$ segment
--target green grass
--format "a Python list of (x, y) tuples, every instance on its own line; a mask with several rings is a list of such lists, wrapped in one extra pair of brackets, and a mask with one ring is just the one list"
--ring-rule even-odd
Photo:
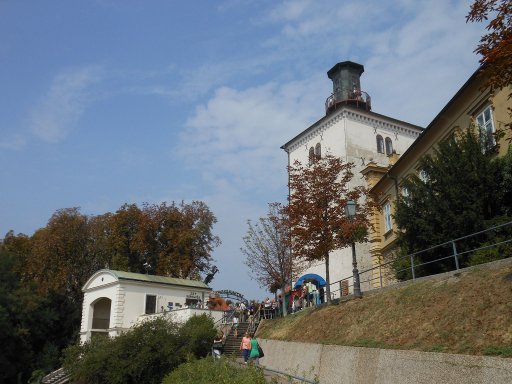
[(512, 345), (505, 346), (501, 346), (489, 345), (483, 348), (483, 354), (486, 355), (493, 356), (508, 357), (512, 357)]
[(362, 299), (338, 302), (340, 304), (306, 309), (282, 319), (264, 320), (258, 329), (257, 336), (266, 339), (375, 348), (397, 349), (508, 357), (512, 357), (512, 315), (512, 278), (512, 263), (500, 263), (479, 267), (453, 275), (413, 282), (364, 295)]

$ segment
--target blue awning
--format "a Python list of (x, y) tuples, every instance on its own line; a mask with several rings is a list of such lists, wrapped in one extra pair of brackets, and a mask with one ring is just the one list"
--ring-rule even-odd
[(294, 289), (296, 289), (302, 285), (304, 281), (312, 280), (316, 280), (311, 282), (315, 283), (319, 287), (317, 288), (323, 287), (327, 284), (323, 277), (319, 276), (320, 275), (309, 273), (311, 274), (306, 274), (300, 277), (297, 281), (294, 286)]

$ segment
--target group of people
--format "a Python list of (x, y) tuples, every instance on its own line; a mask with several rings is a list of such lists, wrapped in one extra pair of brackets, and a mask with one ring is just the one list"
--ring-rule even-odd
[[(243, 356), (244, 364), (252, 363), (258, 365), (259, 365), (259, 358), (262, 357), (262, 350), (253, 334), (248, 333), (250, 332), (246, 332), (242, 338), (239, 349), (242, 351)], [(213, 357), (216, 359), (220, 358), (223, 352), (225, 340), (224, 335), (221, 331), (214, 339), (212, 349), (213, 353)]]
[(304, 282), (300, 288), (296, 289), (291, 301), (291, 305), (292, 313), (304, 308), (312, 306), (320, 305), (322, 302), (322, 298), (323, 294), (322, 289), (319, 291), (316, 285), (311, 282)]
[(274, 299), (270, 300), (268, 297), (260, 304), (259, 308), (260, 314), (260, 318), (265, 319), (272, 319), (278, 316), (279, 312), (279, 303)]
[(261, 351), (261, 348), (253, 334), (251, 335), (247, 331), (243, 337), (240, 345), (240, 349), (243, 354), (244, 364), (251, 362), (257, 365), (259, 364), (259, 360)]

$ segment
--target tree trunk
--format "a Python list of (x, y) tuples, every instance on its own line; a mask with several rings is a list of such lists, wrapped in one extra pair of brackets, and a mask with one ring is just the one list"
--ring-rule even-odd
[(326, 252), (325, 258), (326, 274), (326, 303), (329, 304), (331, 303), (330, 284), (329, 264), (329, 252)]
[(285, 285), (287, 284), (285, 284), (281, 287), (282, 301), (282, 313), (283, 317), (287, 316), (287, 305), (285, 291)]

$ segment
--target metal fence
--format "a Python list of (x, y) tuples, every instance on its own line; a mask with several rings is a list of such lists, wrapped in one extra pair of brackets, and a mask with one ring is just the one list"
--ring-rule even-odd
[[(379, 289), (400, 281), (413, 280), (417, 278), (456, 270), (479, 263), (479, 256), (482, 262), (490, 261), (493, 257), (488, 255), (494, 253), (495, 259), (502, 259), (512, 256), (512, 247), (506, 245), (512, 242), (512, 221), (510, 221), (469, 235), (457, 238), (405, 256), (391, 256), (387, 262), (381, 262), (378, 266), (358, 272), (362, 291), (366, 290)], [(353, 289), (354, 274), (330, 284), (332, 298), (348, 295)]]

